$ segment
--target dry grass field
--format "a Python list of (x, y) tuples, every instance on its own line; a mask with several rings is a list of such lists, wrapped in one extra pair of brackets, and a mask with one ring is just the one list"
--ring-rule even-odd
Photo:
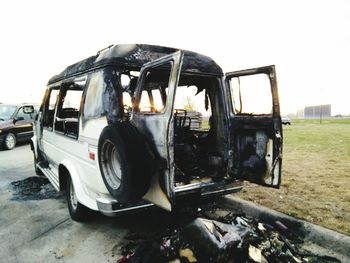
[(241, 198), (263, 205), (295, 217), (350, 235), (350, 120), (337, 120), (323, 120), (321, 125), (319, 120), (302, 120), (294, 121), (291, 126), (284, 126), (284, 139), (283, 162), (282, 184), (279, 190), (261, 187), (253, 184), (246, 183), (243, 191), (238, 194)]

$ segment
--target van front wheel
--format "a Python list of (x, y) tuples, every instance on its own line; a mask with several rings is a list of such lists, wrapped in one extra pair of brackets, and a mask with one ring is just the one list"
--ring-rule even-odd
[(87, 220), (89, 215), (90, 210), (79, 202), (77, 198), (74, 186), (70, 176), (69, 176), (67, 180), (67, 200), (69, 212), (71, 217), (74, 221), (83, 222)]

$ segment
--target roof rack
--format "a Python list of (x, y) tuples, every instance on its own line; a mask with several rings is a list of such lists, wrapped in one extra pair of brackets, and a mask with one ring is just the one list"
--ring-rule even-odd
[(110, 46), (109, 44), (109, 46), (98, 51), (97, 54), (98, 55), (103, 52), (107, 50), (108, 50), (114, 46), (112, 43)]

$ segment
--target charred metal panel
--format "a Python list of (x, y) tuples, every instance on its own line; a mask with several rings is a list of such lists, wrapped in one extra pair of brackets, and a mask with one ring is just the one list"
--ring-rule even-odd
[(117, 45), (109, 49), (108, 50), (69, 66), (62, 72), (49, 80), (49, 85), (62, 79), (95, 69), (103, 66), (110, 65), (126, 68), (139, 70), (144, 64), (173, 53), (177, 51), (183, 51), (184, 55), (182, 70), (183, 72), (192, 73), (210, 74), (213, 75), (222, 76), (223, 74), (221, 67), (216, 64), (211, 58), (194, 52), (178, 49), (153, 45), (137, 44), (125, 44), (121, 45)]
[(115, 124), (117, 121), (122, 119), (124, 112), (123, 108), (122, 89), (120, 75), (120, 73), (114, 69), (108, 68), (104, 70), (104, 81), (106, 85), (104, 94), (103, 103), (107, 117), (108, 124)]
[(226, 83), (228, 90), (230, 87), (229, 79), (259, 74), (266, 74), (269, 78), (272, 97), (272, 114), (243, 114), (241, 113), (235, 114), (233, 110), (233, 103), (231, 100), (230, 119), (230, 141), (232, 152), (232, 157), (231, 173), (239, 178), (267, 186), (279, 188), (281, 181), (282, 145), (282, 132), (276, 74), (274, 65), (263, 67), (226, 73)]

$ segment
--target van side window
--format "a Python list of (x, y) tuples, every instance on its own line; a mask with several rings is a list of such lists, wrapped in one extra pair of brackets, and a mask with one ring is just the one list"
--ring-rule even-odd
[(103, 100), (103, 96), (105, 88), (105, 86), (103, 76), (103, 72), (101, 71), (97, 71), (99, 72), (92, 73), (90, 77), (89, 83), (87, 89), (84, 105), (83, 113), (84, 119), (95, 118), (97, 118), (103, 115), (104, 111)]
[(57, 111), (55, 125), (55, 131), (61, 132), (63, 134), (73, 138), (77, 138), (78, 136), (79, 116), (81, 100), (83, 91), (83, 87), (73, 84), (72, 84), (66, 88), (62, 89), (62, 94), (61, 92), (60, 100), (57, 107)]
[(43, 126), (48, 128), (53, 129), (53, 124), (55, 111), (55, 107), (58, 97), (59, 91), (59, 87), (56, 87), (49, 90), (49, 94), (47, 98), (46, 99), (45, 104), (43, 110)]

